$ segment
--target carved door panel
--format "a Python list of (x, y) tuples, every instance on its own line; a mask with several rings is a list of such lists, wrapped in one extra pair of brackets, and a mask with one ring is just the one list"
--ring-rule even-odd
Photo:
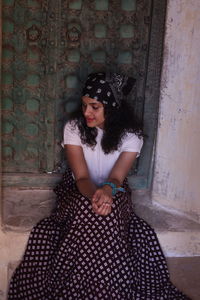
[[(2, 86), (3, 132), (3, 168), (4, 172), (22, 172), (37, 173), (47, 169), (49, 164), (47, 158), (49, 156), (50, 148), (53, 147), (53, 123), (50, 122), (50, 116), (54, 110), (54, 99), (51, 93), (51, 83), (48, 75), (49, 55), (52, 55), (52, 49), (48, 46), (51, 42), (51, 33), (49, 29), (47, 13), (48, 7), (45, 0), (43, 4), (39, 1), (16, 1), (8, 0), (3, 2), (3, 47), (2, 60), (3, 64), (2, 71)], [(53, 166), (52, 155), (51, 158), (51, 167)]]
[[(39, 173), (57, 173), (63, 171), (61, 151), (62, 129), (71, 111), (75, 109), (80, 100), (81, 85), (89, 72), (102, 70), (106, 69), (125, 73), (138, 79), (135, 91), (136, 96), (133, 105), (135, 110), (144, 120), (145, 131), (149, 135), (149, 139), (132, 177), (133, 187), (148, 187), (157, 116), (157, 109), (162, 46), (162, 33), (164, 21), (165, 1), (160, 4), (158, 0), (72, 0), (43, 0), (3, 0), (3, 38), (2, 97), (3, 119), (3, 169), (5, 173)], [(148, 83), (155, 83), (155, 87), (148, 87)], [(151, 113), (151, 125), (148, 119)], [(152, 62), (148, 63), (151, 56)]]

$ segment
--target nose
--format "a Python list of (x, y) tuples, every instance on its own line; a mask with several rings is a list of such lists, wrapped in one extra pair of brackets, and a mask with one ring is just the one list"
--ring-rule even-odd
[(84, 107), (84, 116), (86, 116), (86, 117), (90, 115), (92, 110), (90, 109), (92, 108), (88, 105)]

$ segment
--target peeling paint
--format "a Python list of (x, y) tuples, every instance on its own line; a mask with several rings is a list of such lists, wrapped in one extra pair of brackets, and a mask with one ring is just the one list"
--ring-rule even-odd
[(199, 83), (200, 73), (199, 51), (200, 47), (200, 21), (199, 17), (200, 13), (200, 2), (195, 0), (188, 1), (184, 0), (170, 0), (168, 3), (168, 10), (166, 24), (166, 31), (164, 51), (164, 58), (161, 85), (160, 105), (155, 168), (152, 197), (153, 201), (191, 215), (200, 220), (200, 186), (199, 182), (200, 174), (200, 162), (199, 158), (200, 148), (200, 124), (199, 120), (200, 104), (199, 98), (200, 94), (200, 87)]

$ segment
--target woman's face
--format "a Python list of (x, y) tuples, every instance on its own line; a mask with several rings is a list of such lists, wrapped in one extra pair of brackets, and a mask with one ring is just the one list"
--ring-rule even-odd
[(98, 127), (103, 129), (104, 125), (105, 118), (104, 115), (104, 108), (103, 104), (95, 99), (90, 98), (85, 96), (83, 96), (82, 99), (82, 108), (83, 114), (86, 120), (86, 122), (88, 127)]

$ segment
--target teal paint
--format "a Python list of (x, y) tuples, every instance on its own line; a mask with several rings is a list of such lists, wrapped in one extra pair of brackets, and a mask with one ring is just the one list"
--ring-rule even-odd
[(21, 87), (15, 87), (17, 88), (13, 88), (12, 91), (12, 98), (14, 103), (17, 104), (25, 104), (26, 98), (25, 100), (26, 95), (25, 94), (25, 90)]
[(131, 189), (143, 190), (143, 189), (147, 188), (147, 178), (144, 176), (133, 176), (135, 175), (128, 177), (128, 182)]
[(82, 8), (82, 0), (74, 0), (69, 2), (69, 7), (70, 9), (79, 10)]
[(41, 28), (41, 24), (42, 25), (40, 21), (38, 20), (32, 19), (34, 20), (28, 19), (30, 20), (27, 20), (26, 26), (26, 30), (30, 29), (32, 26), (37, 26), (37, 28)]
[(67, 75), (66, 82), (67, 88), (72, 88), (74, 89), (78, 87), (78, 81), (77, 77), (73, 75), (69, 75), (68, 77)]
[(134, 29), (133, 25), (124, 24), (120, 26), (120, 37), (123, 38), (133, 38), (134, 36)]
[(118, 58), (118, 63), (121, 64), (131, 64), (133, 59), (133, 56), (131, 52), (129, 51), (123, 51), (119, 53)]
[(76, 23), (69, 23), (68, 26), (68, 30), (75, 28), (76, 29), (79, 31), (81, 31), (81, 27), (80, 24)]
[(14, 129), (13, 123), (12, 125), (10, 122), (5, 121), (3, 124), (3, 134), (12, 134)]
[(28, 69), (27, 71), (27, 64), (24, 62), (20, 60), (13, 62), (12, 67), (13, 65), (13, 74), (15, 79), (17, 78), (18, 81), (22, 81), (26, 79)]
[(39, 131), (38, 125), (31, 123), (33, 124), (28, 124), (26, 127), (26, 131), (27, 135), (33, 137), (38, 135)]
[(100, 38), (106, 38), (107, 29), (105, 24), (96, 24), (95, 27), (95, 37)]
[(14, 20), (18, 22), (18, 24), (24, 25), (25, 24), (25, 20), (26, 8), (18, 4), (18, 1), (15, 1), (15, 8), (13, 14), (14, 12)]
[(106, 62), (106, 53), (103, 51), (94, 51), (96, 52), (92, 53), (92, 58), (95, 63), (100, 63), (102, 64)]
[(69, 53), (67, 59), (68, 57), (68, 61), (75, 63), (78, 63), (80, 60), (80, 51), (78, 50), (73, 50), (69, 51)]
[(17, 53), (18, 55), (20, 54), (22, 55), (26, 50), (26, 45), (22, 35), (20, 36), (21, 35), (16, 36), (18, 35), (13, 35), (12, 45), (14, 46), (15, 54)]
[(13, 22), (6, 20), (8, 21), (3, 21), (2, 29), (3, 33), (13, 33), (14, 31), (14, 26)]
[(32, 60), (35, 61), (39, 61), (40, 57), (39, 52), (37, 52), (32, 49), (28, 49), (27, 54), (29, 60), (32, 61)]
[(75, 111), (77, 107), (77, 102), (75, 102), (69, 101), (71, 102), (67, 102), (65, 106), (65, 110), (67, 113), (71, 113)]
[(2, 84), (5, 85), (12, 85), (13, 83), (13, 75), (10, 73), (4, 73), (2, 76)]
[(3, 98), (2, 101), (2, 109), (4, 110), (8, 110), (9, 111), (13, 110), (13, 103), (12, 99), (8, 98)]
[(27, 76), (27, 84), (31, 86), (39, 86), (40, 82), (40, 77), (38, 75), (34, 74), (31, 74)]
[(39, 109), (40, 105), (38, 100), (34, 99), (29, 99), (26, 101), (26, 105), (27, 111), (32, 112), (39, 112)]
[(4, 0), (3, 3), (5, 6), (12, 6), (13, 5), (15, 0)]
[(13, 59), (13, 54), (14, 54), (12, 50), (8, 49), (4, 48), (6, 49), (3, 49), (2, 54), (3, 58), (6, 59), (10, 60)]
[(32, 8), (40, 8), (41, 6), (39, 1), (35, 0), (36, 1), (32, 0), (28, 0), (27, 3), (28, 6)]
[(3, 155), (3, 159), (8, 160), (12, 159), (13, 157), (13, 149), (12, 148), (8, 146), (4, 146), (2, 150), (3, 150), (2, 153)]
[(121, 6), (123, 10), (128, 11), (132, 11), (136, 10), (136, 0), (121, 0)]
[(34, 159), (38, 157), (38, 151), (37, 146), (35, 147), (31, 146), (33, 147), (28, 146), (30, 147), (27, 147), (26, 152), (27, 150), (27, 155), (29, 159)]
[(107, 10), (108, 10), (109, 2), (108, 0), (95, 0), (95, 9), (98, 10), (102, 11)]

